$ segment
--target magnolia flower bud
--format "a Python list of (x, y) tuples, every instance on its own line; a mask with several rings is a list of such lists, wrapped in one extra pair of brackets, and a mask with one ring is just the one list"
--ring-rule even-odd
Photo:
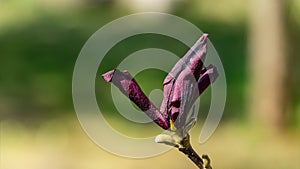
[[(164, 80), (163, 85), (164, 93), (164, 97), (159, 111), (144, 93), (138, 84), (128, 71), (124, 71), (122, 72), (116, 69), (108, 72), (102, 75), (103, 79), (107, 82), (111, 82), (119, 88), (121, 92), (125, 95), (132, 101), (154, 121), (161, 127), (165, 129), (173, 128), (171, 130), (177, 130), (183, 131), (186, 133), (193, 125), (195, 121), (192, 116), (189, 116), (189, 112), (195, 101), (209, 85), (215, 81), (218, 75), (217, 68), (211, 65), (206, 68), (203, 63), (207, 52), (207, 40), (208, 34), (203, 34), (193, 46), (175, 65)], [(184, 136), (185, 134), (180, 134)]]

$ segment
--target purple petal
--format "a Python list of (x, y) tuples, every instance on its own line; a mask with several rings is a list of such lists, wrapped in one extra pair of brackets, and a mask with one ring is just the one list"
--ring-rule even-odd
[[(173, 121), (177, 120), (175, 124), (176, 128), (181, 128), (185, 124), (185, 120), (186, 114), (190, 111), (188, 110), (191, 106), (191, 99), (193, 95), (198, 94), (196, 91), (198, 87), (197, 82), (197, 81), (193, 75), (189, 67), (186, 67), (180, 74), (176, 80), (174, 85), (172, 98), (171, 101), (171, 118)], [(176, 119), (179, 118), (178, 120)]]
[(175, 124), (176, 128), (180, 128), (184, 126), (186, 122), (188, 115), (189, 112), (192, 106), (197, 99), (209, 86), (211, 84), (215, 81), (218, 76), (217, 68), (213, 65), (209, 65), (205, 70), (201, 76), (199, 81), (197, 82), (194, 76), (192, 76), (190, 71), (187, 69), (181, 72), (175, 82), (174, 87), (171, 104), (171, 118)]
[(179, 114), (175, 123), (176, 128), (180, 128), (184, 127), (187, 121), (187, 117), (189, 116), (189, 112), (191, 108), (195, 101), (191, 99), (196, 98), (199, 96), (197, 92), (198, 91), (197, 87), (198, 88), (197, 82), (193, 79), (188, 80), (184, 80), (182, 83), (182, 87), (181, 98), (182, 98), (181, 103), (178, 114)]
[[(174, 98), (173, 103), (175, 103), (176, 99), (178, 102), (179, 95), (181, 95), (180, 89), (180, 85), (175, 88), (175, 81), (177, 81), (179, 75), (185, 70), (188, 71), (184, 74), (192, 74), (194, 75), (194, 79), (197, 81), (200, 76), (204, 61), (206, 53), (206, 46), (208, 34), (203, 34), (199, 39), (187, 53), (178, 61), (164, 80), (163, 84), (164, 88), (164, 97), (161, 106), (160, 110), (164, 116), (169, 114), (168, 110), (172, 107), (171, 106), (172, 102), (171, 99)], [(178, 82), (179, 85), (182, 82)]]
[(169, 123), (167, 119), (168, 118), (167, 116), (163, 116), (160, 112), (144, 93), (138, 84), (128, 71), (124, 71), (122, 72), (116, 69), (111, 71), (110, 71), (102, 75), (102, 78), (107, 82), (111, 82), (120, 89), (121, 92), (125, 95), (132, 101), (143, 111), (155, 122), (161, 127), (164, 129), (168, 129), (169, 127)]
[[(208, 34), (203, 34), (192, 47), (174, 66), (167, 76), (164, 80), (163, 84), (165, 85), (169, 83), (177, 77), (185, 67), (189, 66), (192, 72), (194, 73), (198, 73), (197, 75), (199, 76), (200, 74), (201, 73), (196, 70), (202, 70), (202, 66), (205, 59), (206, 51), (206, 46)], [(196, 69), (197, 67), (198, 65), (198, 69)]]
[(215, 81), (218, 76), (219, 75), (216, 67), (212, 65), (210, 65), (206, 68), (208, 69), (201, 75), (199, 82), (198, 80), (199, 95), (201, 95), (211, 83), (215, 82)]

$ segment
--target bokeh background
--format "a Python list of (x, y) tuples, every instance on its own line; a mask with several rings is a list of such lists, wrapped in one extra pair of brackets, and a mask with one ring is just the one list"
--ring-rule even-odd
[[(228, 88), (226, 107), (221, 123), (212, 137), (204, 144), (198, 144), (199, 133), (209, 107), (210, 94), (209, 90), (202, 96), (201, 109), (197, 126), (192, 131), (192, 144), (199, 153), (208, 153), (212, 159), (214, 168), (250, 169), (254, 168), (295, 169), (300, 167), (300, 91), (298, 87), (300, 79), (300, 0), (294, 0), (165, 0), (17, 0), (0, 0), (0, 119), (0, 168), (7, 169), (37, 169), (54, 168), (58, 169), (141, 168), (196, 168), (187, 158), (175, 149), (156, 157), (144, 159), (135, 159), (123, 158), (104, 151), (91, 141), (81, 128), (72, 104), (72, 73), (76, 59), (82, 47), (89, 37), (102, 26), (115, 19), (132, 13), (149, 11), (166, 12), (184, 18), (210, 34), (210, 39), (219, 53), (225, 69)], [(108, 54), (99, 68), (99, 75), (113, 68), (132, 52), (145, 48), (162, 48), (181, 56), (189, 49), (179, 42), (167, 37), (150, 34), (131, 37), (117, 44)], [(119, 115), (112, 102), (109, 87), (100, 78), (96, 80), (96, 93), (99, 105), (106, 118), (115, 129), (127, 135), (138, 137), (152, 136), (162, 131), (156, 125), (134, 123)], [(155, 70), (148, 70), (138, 74), (136, 78), (147, 95), (154, 89), (161, 88), (161, 84), (166, 73)]]

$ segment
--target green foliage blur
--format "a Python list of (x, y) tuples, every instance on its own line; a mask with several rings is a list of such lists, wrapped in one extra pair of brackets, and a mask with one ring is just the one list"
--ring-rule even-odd
[[(32, 121), (62, 116), (66, 114), (74, 114), (72, 99), (72, 72), (77, 57), (83, 45), (92, 34), (107, 23), (122, 16), (133, 13), (132, 9), (112, 1), (87, 1), (83, 3), (70, 5), (68, 1), (59, 3), (48, 1), (29, 1), (24, 2), (14, 1), (2, 1), (0, 6), (1, 16), (0, 32), (1, 70), (0, 98), (1, 102), (1, 118), (17, 118)], [(191, 13), (194, 7), (190, 3), (182, 1), (172, 5), (170, 12), (191, 22), (204, 31), (210, 33), (210, 38), (219, 53), (225, 68), (228, 85), (228, 105), (233, 104), (237, 106), (226, 107), (225, 118), (239, 118), (243, 116), (244, 95), (243, 88), (245, 81), (246, 31), (246, 23), (244, 19), (233, 20), (228, 22), (209, 18), (200, 13)], [(166, 49), (180, 56), (184, 55), (188, 48), (179, 42), (167, 37), (149, 34), (141, 35), (126, 39), (112, 49), (106, 57), (99, 69), (99, 75), (114, 67), (132, 52), (148, 47)], [(162, 72), (158, 76), (150, 73), (146, 78), (137, 78), (143, 88), (147, 89), (146, 93), (156, 88), (161, 88), (161, 84), (166, 73)], [(102, 98), (110, 98), (109, 92), (104, 91), (96, 93)], [(101, 88), (100, 75), (95, 88)], [(110, 99), (103, 99), (103, 105), (109, 104)], [(107, 108), (108, 113), (115, 110), (112, 108)]]
[[(78, 1), (65, 0), (60, 2), (48, 0), (39, 1), (33, 0), (20, 1), (14, 0), (2, 0), (0, 4), (0, 53), (1, 59), (0, 66), (1, 70), (0, 77), (0, 105), (1, 119), (16, 119), (22, 122), (38, 123), (48, 119), (57, 118), (64, 116), (75, 116), (72, 100), (72, 75), (75, 62), (80, 50), (91, 35), (104, 25), (120, 17), (137, 12), (151, 11), (166, 12), (182, 17), (199, 27), (202, 31), (210, 34), (210, 39), (219, 53), (225, 70), (227, 81), (227, 100), (223, 120), (241, 120), (247, 117), (245, 109), (246, 105), (247, 69), (247, 41), (248, 35), (247, 4), (236, 0), (214, 2), (204, 1), (187, 1), (181, 0), (170, 2), (166, 5), (156, 5), (156, 10), (148, 9), (146, 5), (129, 4), (116, 0), (96, 0)], [(147, 48), (159, 48), (168, 50), (179, 56), (183, 56), (188, 48), (181, 43), (171, 38), (152, 34), (145, 34), (127, 38), (111, 49), (99, 67), (98, 76), (96, 80), (96, 93), (99, 105), (108, 116), (118, 116), (112, 102), (110, 92), (101, 90), (103, 86), (107, 86), (99, 76), (103, 73), (114, 68), (126, 57), (135, 51)], [(300, 109), (300, 92), (297, 87), (299, 80), (299, 56), (300, 33), (299, 12), (300, 6), (297, 0), (290, 0), (287, 11), (288, 15), (287, 21), (288, 33), (291, 43), (290, 49), (291, 55), (289, 59), (291, 69), (289, 85), (291, 100), (289, 111), (293, 112), (290, 119), (299, 119), (297, 113)], [(148, 95), (153, 89), (162, 88), (161, 84), (166, 73), (150, 70), (139, 74), (136, 78)], [(201, 118), (205, 118), (209, 105), (209, 91), (203, 96)]]

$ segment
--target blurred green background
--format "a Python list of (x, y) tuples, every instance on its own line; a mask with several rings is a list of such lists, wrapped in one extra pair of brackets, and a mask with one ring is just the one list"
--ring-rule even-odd
[[(0, 165), (2, 169), (37, 168), (87, 169), (102, 168), (196, 168), (187, 158), (175, 150), (156, 157), (140, 160), (118, 157), (103, 150), (91, 141), (81, 128), (74, 110), (72, 100), (72, 75), (75, 62), (83, 45), (92, 34), (108, 22), (123, 16), (137, 12), (153, 11), (170, 13), (188, 20), (210, 35), (210, 39), (221, 57), (227, 78), (227, 101), (221, 124), (207, 143), (200, 145), (198, 139), (202, 124), (210, 105), (210, 97), (209, 90), (202, 96), (199, 123), (191, 132), (194, 148), (200, 153), (208, 153), (212, 159), (214, 168), (250, 168), (284, 168), (295, 169), (300, 167), (300, 91), (298, 87), (300, 80), (300, 0), (275, 1), (240, 0), (152, 0), (60, 0), (0, 0), (0, 6), (0, 116), (0, 152)], [(99, 68), (98, 75), (115, 67), (124, 58), (135, 51), (146, 48), (162, 48), (181, 56), (189, 49), (174, 39), (158, 35), (146, 34), (131, 37), (117, 44), (106, 56)], [(143, 137), (150, 136), (161, 131), (155, 124), (139, 124), (130, 122), (118, 114), (112, 102), (109, 87), (100, 78), (96, 80), (96, 92), (99, 105), (108, 121), (119, 131), (127, 135)], [(154, 70), (140, 72), (136, 78), (147, 95), (154, 89), (160, 88), (166, 73)], [(259, 58), (268, 58), (268, 62)], [(263, 56), (256, 55), (262, 52)], [(266, 29), (262, 23), (266, 23)]]

